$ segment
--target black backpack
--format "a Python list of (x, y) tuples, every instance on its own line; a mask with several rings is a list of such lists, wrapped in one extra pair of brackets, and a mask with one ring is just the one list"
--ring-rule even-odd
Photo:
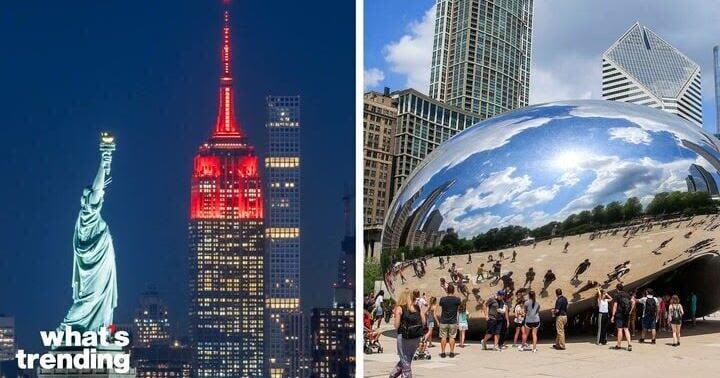
[(402, 307), (402, 312), (399, 330), (400, 333), (404, 339), (413, 339), (420, 338), (424, 333), (424, 332), (420, 310), (416, 305), (415, 308), (415, 312), (410, 312), (404, 307)]
[(630, 312), (631, 307), (630, 298), (626, 293), (622, 292), (620, 293), (619, 293), (617, 297), (618, 303), (618, 307), (621, 313), (626, 314)]
[(644, 313), (644, 317), (648, 319), (655, 318), (657, 314), (657, 303), (654, 297), (652, 298), (646, 298), (645, 302)]

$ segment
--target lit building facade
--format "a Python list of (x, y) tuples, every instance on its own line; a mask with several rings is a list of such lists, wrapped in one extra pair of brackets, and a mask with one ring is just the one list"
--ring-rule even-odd
[(193, 355), (193, 369), (195, 377), (265, 377), (264, 362), (264, 225), (263, 188), (260, 177), (258, 157), (238, 124), (234, 113), (233, 80), (231, 69), (230, 16), (226, 9), (224, 17), (218, 116), (214, 130), (210, 138), (200, 146), (195, 157), (191, 182), (189, 237), (190, 262), (189, 303), (190, 345)]
[(351, 307), (339, 306), (331, 308), (314, 308), (311, 318), (312, 352), (313, 359), (312, 364), (312, 378), (332, 378), (355, 377), (355, 309)]
[(266, 236), (266, 284), (265, 357), (269, 377), (300, 377), (300, 335), (304, 318), (300, 309), (300, 212), (301, 208), (300, 189), (301, 166), (300, 153), (300, 96), (268, 96), (266, 100), (268, 147), (265, 160)]
[(397, 122), (397, 107), (387, 87), (383, 93), (369, 92), (364, 94), (363, 127), (363, 141), (364, 145), (363, 154), (364, 177), (363, 194), (363, 226), (365, 249), (365, 256), (371, 259), (375, 256), (386, 211), (392, 196), (392, 181), (393, 147)]
[(698, 126), (702, 126), (702, 99), (700, 66), (645, 26), (635, 22), (602, 56), (602, 97), (606, 100), (628, 102), (657, 108), (676, 115)]
[(429, 154), (439, 145), (457, 133), (483, 120), (479, 115), (444, 103), (433, 99), (413, 89), (407, 89), (392, 93), (397, 104), (398, 114), (394, 145), (394, 161), (392, 183), (393, 193), (397, 193), (399, 189), (410, 174), (422, 161)]
[(177, 342), (169, 343), (165, 344), (155, 344), (145, 347), (133, 347), (132, 352), (132, 360), (135, 365), (136, 378), (192, 378), (192, 354), (190, 348)]
[(16, 348), (15, 325), (15, 321), (14, 317), (0, 315), (0, 361), (11, 361), (15, 359)]
[(533, 0), (437, 0), (429, 92), (432, 98), (477, 114), (483, 119), (528, 105), (531, 52)]
[(140, 299), (138, 308), (133, 321), (133, 345), (146, 347), (155, 344), (170, 344), (170, 326), (167, 307), (160, 297), (158, 293), (154, 288), (150, 288), (143, 293)]

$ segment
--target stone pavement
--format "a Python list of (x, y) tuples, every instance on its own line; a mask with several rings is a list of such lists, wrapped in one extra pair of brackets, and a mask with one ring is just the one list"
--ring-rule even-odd
[[(640, 344), (634, 339), (632, 352), (609, 350), (609, 346), (598, 346), (591, 342), (592, 336), (579, 336), (568, 339), (566, 351), (557, 351), (551, 348), (552, 340), (540, 340), (537, 353), (517, 351), (509, 348), (501, 352), (483, 351), (478, 341), (473, 341), (463, 349), (457, 348), (458, 355), (452, 359), (439, 357), (440, 348), (438, 341), (431, 350), (432, 360), (413, 361), (413, 376), (418, 377), (438, 377), (449, 378), (472, 377), (608, 377), (616, 378), (627, 377), (720, 377), (720, 317), (698, 322), (697, 327), (684, 326), (680, 347), (665, 345), (672, 342), (671, 334), (664, 332), (660, 334), (656, 345)], [(385, 351), (381, 354), (364, 355), (364, 377), (386, 377), (397, 360), (394, 333), (389, 331), (380, 338)]]

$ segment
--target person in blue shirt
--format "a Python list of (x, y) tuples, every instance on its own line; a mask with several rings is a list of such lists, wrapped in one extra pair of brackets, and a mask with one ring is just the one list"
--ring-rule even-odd
[(557, 297), (553, 311), (553, 314), (555, 318), (556, 328), (556, 339), (553, 348), (559, 350), (565, 350), (565, 327), (567, 323), (567, 312), (568, 302), (565, 296), (563, 296), (562, 291), (559, 287), (556, 291)]

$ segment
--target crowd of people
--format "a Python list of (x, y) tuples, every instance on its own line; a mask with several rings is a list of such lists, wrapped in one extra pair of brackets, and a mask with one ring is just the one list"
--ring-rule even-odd
[[(435, 346), (434, 341), (439, 340), (439, 358), (454, 358), (458, 353), (456, 348), (465, 348), (469, 322), (468, 300), (457, 295), (454, 285), (448, 284), (441, 298), (429, 297), (418, 290), (401, 290), (392, 309), (387, 309), (383, 291), (367, 295), (365, 302), (365, 343), (376, 344), (380, 334), (378, 329), (383, 319), (391, 323), (397, 332), (397, 350), (399, 360), (390, 376), (410, 376), (412, 361)], [(626, 291), (622, 283), (618, 283), (612, 295), (603, 289), (597, 288), (595, 301), (597, 331), (595, 338), (596, 345), (607, 345), (612, 330), (616, 335), (616, 343), (610, 349), (632, 351), (632, 339), (642, 343), (656, 344), (657, 333), (666, 332), (672, 335), (672, 347), (680, 346), (683, 319), (688, 318), (694, 325), (697, 306), (697, 296), (693, 293), (689, 297), (690, 308), (686, 310), (677, 294), (657, 296), (652, 289)], [(538, 334), (541, 324), (541, 307), (534, 290), (521, 290), (512, 295), (501, 288), (480, 306), (481, 317), (485, 319), (485, 334), (481, 342), (482, 350), (502, 351), (511, 348), (521, 351), (538, 352)], [(568, 320), (568, 301), (559, 287), (555, 292), (556, 298), (554, 306), (551, 310), (555, 325), (555, 341), (551, 348), (558, 350), (566, 350), (565, 331)], [(512, 347), (506, 345), (512, 337)]]

